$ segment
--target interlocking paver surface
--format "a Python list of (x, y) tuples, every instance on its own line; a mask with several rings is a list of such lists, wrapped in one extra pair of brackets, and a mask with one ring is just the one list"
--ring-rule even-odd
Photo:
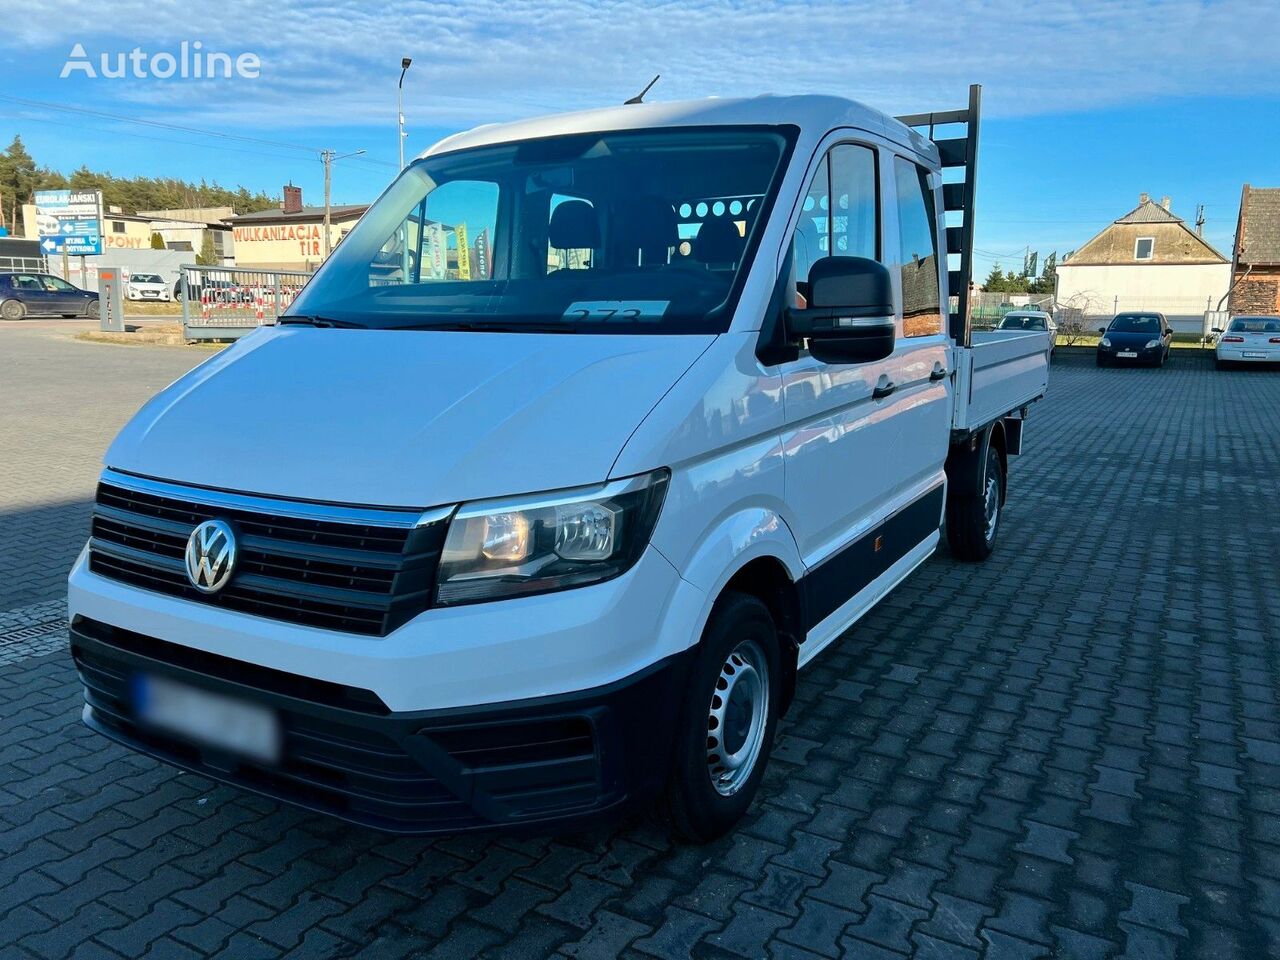
[[(79, 724), (79, 689), (67, 654), (36, 638), (0, 646), (0, 798), (0, 956), (591, 957), (1255, 957), (1280, 955), (1280, 370), (1216, 372), (1203, 358), (1178, 353), (1165, 370), (1095, 370), (1089, 357), (1059, 357), (1048, 399), (1034, 409), (1024, 456), (1014, 461), (1002, 546), (985, 566), (960, 565), (940, 553), (804, 672), (759, 800), (736, 833), (705, 848), (675, 845), (640, 816), (612, 829), (556, 838), (392, 839), (177, 772), (112, 745)], [(0, 634), (18, 622), (48, 623), (67, 567), (82, 543), (98, 458), (111, 433), (150, 392), (205, 354), (90, 346), (34, 330), (0, 330), (0, 611)]]

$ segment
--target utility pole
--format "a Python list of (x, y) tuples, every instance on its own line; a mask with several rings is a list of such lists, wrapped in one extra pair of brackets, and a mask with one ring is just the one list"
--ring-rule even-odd
[(1201, 203), (1197, 205), (1196, 218), (1196, 233), (1198, 237), (1202, 237), (1205, 220), (1204, 212), (1205, 208), (1205, 204)]
[(335, 161), (364, 154), (364, 148), (342, 156), (336, 156), (336, 152), (332, 149), (322, 149), (320, 153), (320, 158), (324, 168), (324, 205), (323, 228), (323, 248), (325, 261), (331, 253), (331, 239), (330, 235), (331, 219), (331, 192), (332, 166)]
[(404, 169), (404, 140), (407, 135), (404, 129), (403, 94), (403, 83), (405, 75), (412, 62), (411, 58), (406, 57), (401, 60), (402, 70), (399, 79), (397, 101), (399, 168)]

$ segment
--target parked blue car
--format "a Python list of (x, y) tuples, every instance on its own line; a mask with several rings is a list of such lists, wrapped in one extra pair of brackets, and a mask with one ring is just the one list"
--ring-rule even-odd
[(0, 320), (20, 320), (27, 316), (47, 315), (69, 317), (81, 316), (96, 317), (99, 311), (99, 295), (95, 292), (83, 290), (56, 276), (44, 273), (15, 271), (11, 272), (0, 272)]

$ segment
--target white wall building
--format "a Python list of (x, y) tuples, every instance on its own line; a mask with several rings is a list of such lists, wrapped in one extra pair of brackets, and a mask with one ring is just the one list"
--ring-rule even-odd
[(1214, 308), (1230, 286), (1231, 262), (1171, 212), (1168, 196), (1156, 203), (1144, 192), (1136, 208), (1110, 224), (1057, 267), (1057, 307), (1080, 309), (1086, 317), (1103, 321), (1122, 311), (1149, 310), (1163, 312), (1178, 332), (1201, 332), (1205, 310)]

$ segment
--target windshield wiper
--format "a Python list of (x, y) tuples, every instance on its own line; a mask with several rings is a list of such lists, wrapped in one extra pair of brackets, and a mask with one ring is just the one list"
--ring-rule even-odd
[(419, 330), (442, 331), (539, 333), (576, 333), (574, 324), (564, 323), (513, 322), (439, 321), (390, 326), (386, 329), (401, 330)]
[(302, 315), (281, 316), (276, 321), (278, 325), (290, 324), (295, 325), (308, 325), (321, 328), (352, 328), (367, 329), (367, 325), (351, 321), (343, 320), (315, 315), (306, 316)]

